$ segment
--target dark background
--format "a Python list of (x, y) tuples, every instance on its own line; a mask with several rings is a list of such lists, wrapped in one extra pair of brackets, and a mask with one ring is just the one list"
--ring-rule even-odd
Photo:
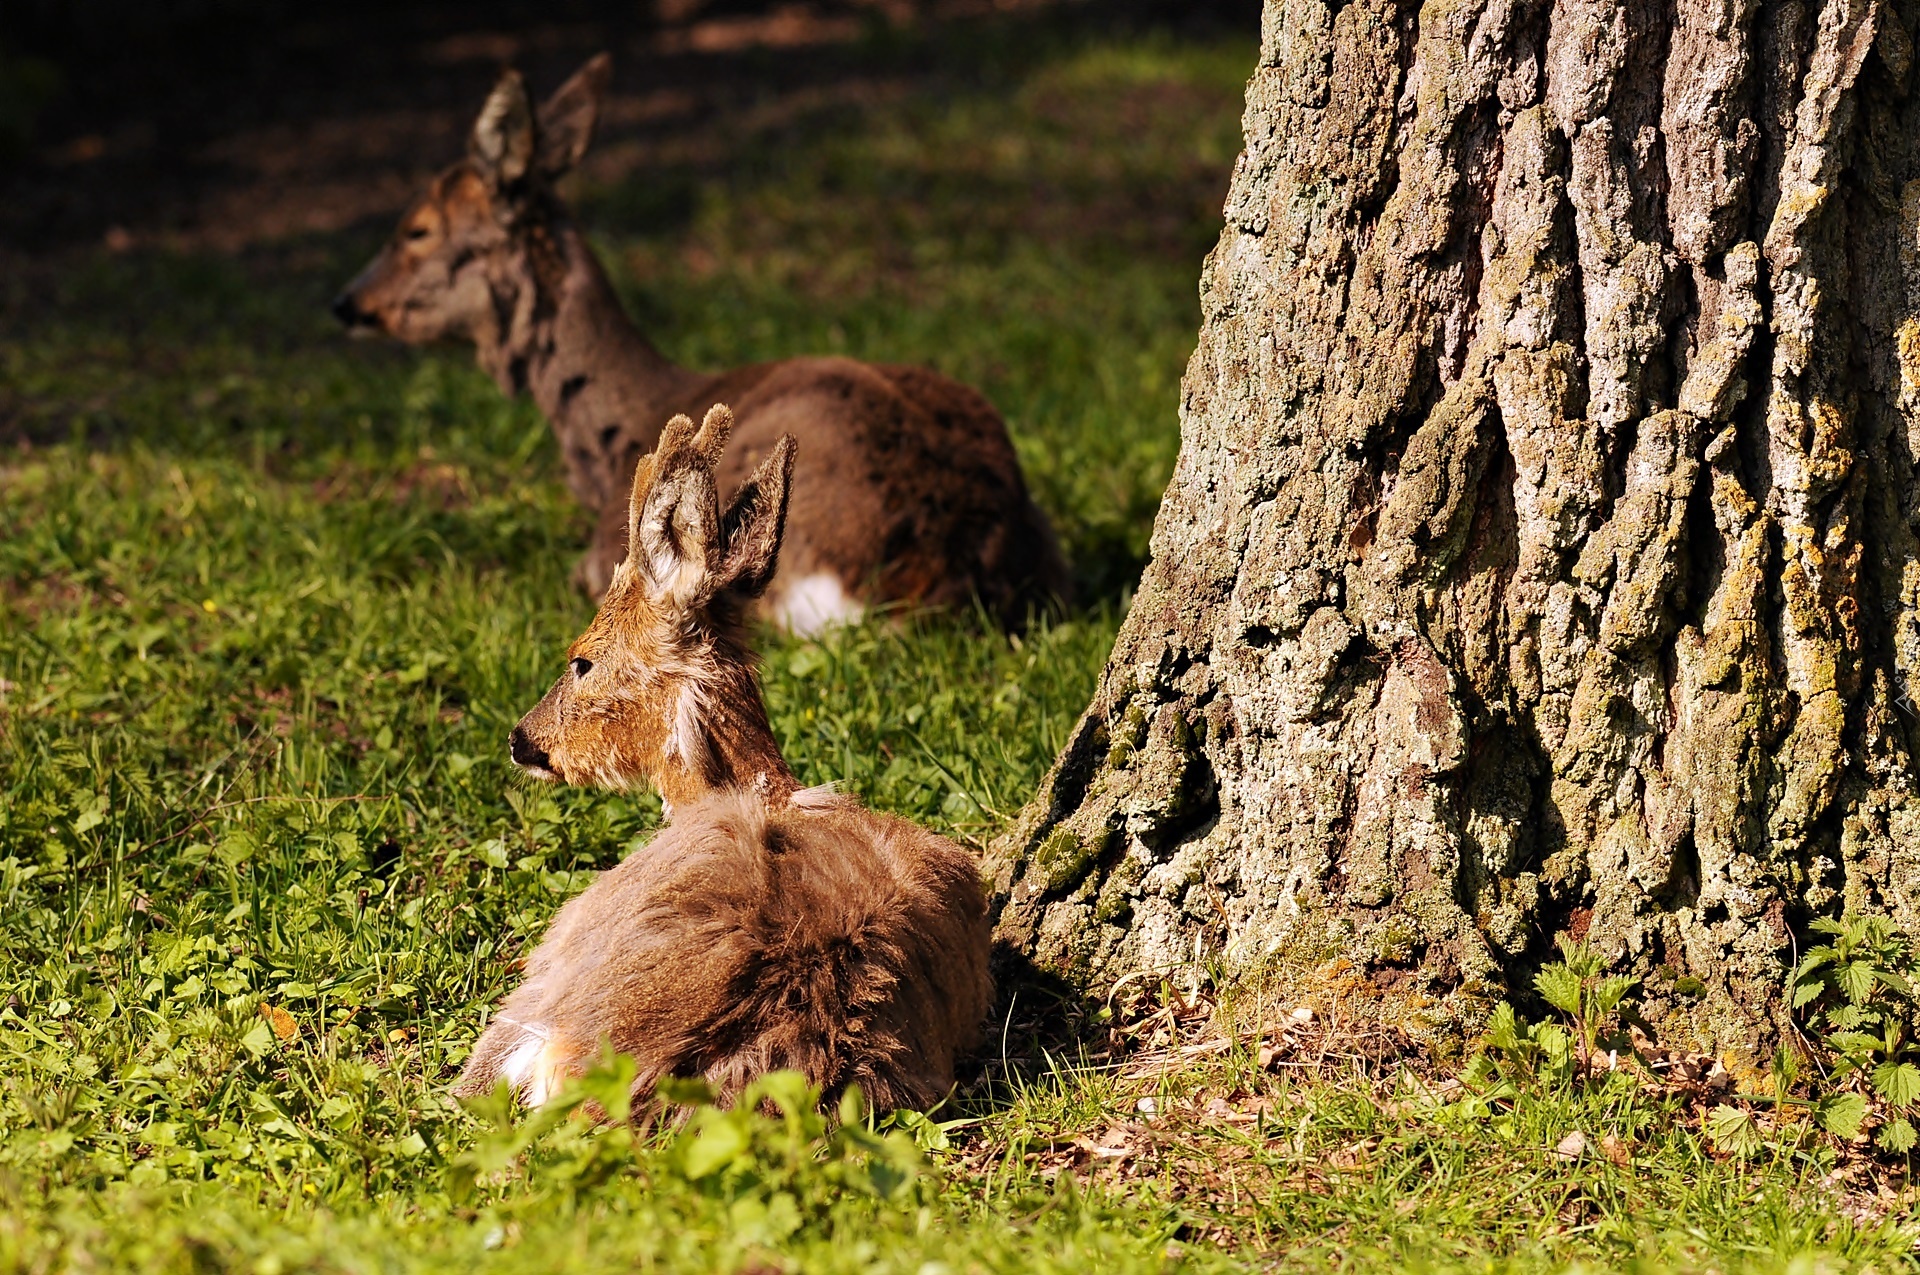
[(234, 250), (265, 241), (387, 222), (429, 173), (457, 156), (474, 110), (501, 65), (519, 65), (541, 93), (602, 48), (615, 53), (614, 100), (593, 160), (603, 177), (641, 172), (668, 152), (674, 166), (727, 166), (729, 132), (742, 117), (826, 109), (885, 109), (889, 82), (975, 91), (1012, 76), (1040, 52), (1121, 27), (1258, 29), (1259, 0), (827, 0), (775, 4), (727, 0), (597, 0), (295, 3), (291, 0), (6, 0), (0, 7), (0, 251), (36, 253), (85, 246)]

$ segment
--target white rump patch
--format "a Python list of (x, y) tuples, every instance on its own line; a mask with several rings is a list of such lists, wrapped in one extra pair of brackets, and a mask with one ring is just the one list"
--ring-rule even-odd
[(780, 626), (800, 636), (815, 636), (828, 627), (857, 622), (864, 614), (864, 606), (846, 592), (837, 576), (823, 572), (803, 577), (787, 585), (772, 608), (774, 621)]
[(547, 1029), (539, 1024), (519, 1024), (526, 1035), (501, 1066), (500, 1073), (519, 1094), (524, 1104), (530, 1107), (538, 1107), (545, 1103), (557, 1087), (550, 1060), (546, 1056), (552, 1044)]

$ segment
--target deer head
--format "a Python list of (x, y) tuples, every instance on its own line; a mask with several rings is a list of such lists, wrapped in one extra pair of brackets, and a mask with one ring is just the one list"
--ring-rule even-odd
[(762, 785), (792, 791), (794, 783), (771, 734), (742, 628), (744, 609), (772, 581), (784, 525), (795, 444), (786, 434), (721, 512), (713, 475), (733, 423), (727, 407), (715, 405), (696, 432), (690, 418), (678, 415), (668, 423), (655, 450), (635, 470), (630, 506), (628, 556), (615, 571), (595, 620), (568, 650), (568, 669), (510, 734), (510, 756), (537, 778), (621, 788), (650, 779), (669, 803), (685, 802), (716, 788)]
[(472, 127), (467, 158), (442, 172), (403, 216), (387, 246), (332, 302), (333, 313), (354, 332), (381, 332), (413, 344), (457, 337), (496, 347), (513, 339), (512, 326), (529, 318), (540, 278), (556, 264), (548, 227), (560, 214), (551, 184), (577, 164), (590, 142), (610, 78), (611, 58), (603, 53), (590, 60), (535, 112), (520, 74), (510, 69), (500, 77)]

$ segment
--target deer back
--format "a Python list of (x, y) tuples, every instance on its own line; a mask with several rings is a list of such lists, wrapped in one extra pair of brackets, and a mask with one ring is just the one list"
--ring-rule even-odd
[(990, 995), (985, 900), (974, 858), (944, 838), (841, 798), (806, 789), (790, 803), (739, 791), (715, 795), (676, 813), (671, 825), (566, 906), (528, 964), (526, 980), (489, 1027), (459, 1084), (463, 1092), (483, 1091), (503, 1077), (535, 1102), (594, 1058), (603, 1037), (639, 1062), (635, 1096), (645, 1101), (664, 1075), (703, 1076), (724, 1099), (771, 1069), (799, 1069), (832, 1100), (854, 1083), (878, 1109), (929, 1106), (952, 1086), (956, 1058), (975, 1041)]

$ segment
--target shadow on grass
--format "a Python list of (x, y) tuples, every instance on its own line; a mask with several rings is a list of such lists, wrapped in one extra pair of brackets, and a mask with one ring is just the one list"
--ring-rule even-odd
[[(1073, 46), (1148, 32), (1252, 35), (1258, 28), (1258, 0), (1030, 0), (1009, 6), (953, 0), (899, 0), (885, 8), (843, 0), (810, 2), (575, 0), (535, 7), (495, 0), (396, 5), (354, 0), (317, 9), (285, 0), (157, 6), (118, 0), (73, 4), (24, 1), (0, 11), (0, 46), (50, 71), (25, 156), (0, 172), (0, 242), (35, 251), (96, 244), (116, 227), (119, 240), (186, 239), (230, 248), (319, 227), (340, 230), (393, 205), (392, 191), (457, 154), (477, 104), (501, 63), (519, 64), (536, 86), (553, 84), (602, 48), (617, 55), (616, 99), (602, 138), (624, 145), (672, 139), (698, 169), (726, 165), (730, 156), (714, 139), (742, 116), (799, 118), (833, 103), (857, 102), (880, 85), (1000, 91)], [(686, 210), (669, 194), (661, 200), (635, 196), (607, 211), (627, 231), (669, 229)]]
[[(1011, 13), (972, 17), (967, 6), (923, 3), (913, 23), (895, 28), (826, 3), (809, 8), (819, 39), (779, 28), (764, 5), (699, 6), (682, 22), (616, 22), (612, 6), (578, 5), (537, 24), (498, 8), (409, 7), (402, 17), (351, 4), (305, 25), (232, 15), (249, 57), (223, 60), (180, 25), (153, 37), (182, 51), (174, 63), (69, 22), (69, 101), (55, 104), (35, 157), (0, 185), (0, 446), (141, 446), (186, 459), (246, 457), (279, 479), (334, 486), (343, 471), (399, 480), (419, 465), (467, 467), (481, 491), (556, 479), (553, 451), (531, 406), (504, 402), (463, 351), (346, 342), (325, 311), (326, 301), (372, 252), (425, 176), (453, 157), (500, 59), (522, 62), (543, 89), (600, 46), (620, 55), (607, 126), (569, 192), (630, 309), (670, 357), (709, 368), (817, 352), (929, 364), (984, 391), (1006, 414), (1035, 494), (1054, 519), (1087, 603), (1118, 602), (1137, 577), (1174, 450), (1178, 379), (1196, 324), (1192, 282), (1217, 224), (1257, 14), (1253, 3), (1142, 3), (1036, 3)], [(41, 48), (60, 25), (42, 12)]]
[(1063, 977), (1034, 963), (1030, 957), (1002, 941), (995, 941), (990, 964), (995, 983), (995, 1001), (979, 1047), (961, 1070), (961, 1101), (969, 1110), (993, 1110), (1017, 1102), (1021, 1090), (1043, 1079), (1057, 1067), (1095, 1065), (1106, 1061), (1109, 1033), (1099, 1021), (1102, 1002)]

